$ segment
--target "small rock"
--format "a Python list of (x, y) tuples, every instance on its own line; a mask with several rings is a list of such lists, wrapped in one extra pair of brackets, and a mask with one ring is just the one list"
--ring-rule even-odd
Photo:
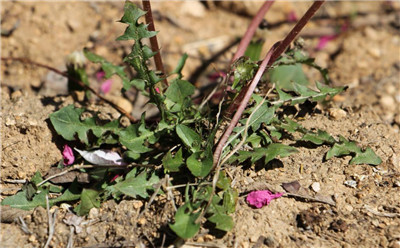
[(147, 222), (145, 218), (142, 218), (138, 220), (138, 224), (143, 225)]
[(314, 182), (313, 184), (312, 182), (311, 189), (315, 192), (319, 192), (321, 188), (320, 183), (318, 182)]
[(379, 58), (380, 57), (382, 53), (380, 49), (377, 47), (372, 47), (367, 50), (369, 54), (375, 58)]
[(134, 201), (133, 204), (132, 203), (134, 209), (140, 209), (143, 205), (144, 204), (140, 201)]
[(200, 18), (204, 17), (205, 13), (205, 8), (203, 4), (198, 1), (185, 1), (182, 5), (180, 9), (181, 9), (181, 14), (186, 15), (190, 15), (194, 17)]
[(394, 241), (390, 244), (390, 248), (400, 248), (400, 241)]
[(22, 96), (22, 92), (19, 90), (15, 91), (11, 94), (11, 98), (14, 102), (15, 101), (21, 98)]
[(347, 112), (341, 109), (337, 108), (331, 108), (329, 111), (329, 113), (330, 117), (331, 117), (336, 120), (339, 120), (347, 116)]
[(385, 88), (386, 93), (390, 95), (395, 94), (397, 89), (396, 88), (394, 85), (387, 85)]
[(72, 32), (77, 30), (78, 29), (80, 25), (79, 21), (76, 21), (78, 20), (72, 18), (68, 18), (66, 22), (66, 23), (68, 27)]
[(380, 37), (379, 36), (378, 32), (374, 29), (370, 27), (367, 27), (364, 31), (366, 36), (371, 40), (376, 40)]
[(381, 103), (382, 107), (388, 110), (394, 110), (396, 106), (395, 105), (395, 101), (393, 97), (389, 95), (384, 95), (386, 96), (382, 96), (380, 100), (380, 105)]
[(96, 219), (98, 217), (99, 213), (99, 209), (97, 208), (91, 208), (89, 212), (88, 217), (90, 219)]

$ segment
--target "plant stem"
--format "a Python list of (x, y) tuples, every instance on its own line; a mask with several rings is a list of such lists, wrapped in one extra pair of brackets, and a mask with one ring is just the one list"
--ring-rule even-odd
[(26, 63), (31, 64), (35, 66), (42, 67), (54, 72), (67, 78), (73, 81), (78, 84), (85, 89), (90, 91), (96, 95), (97, 97), (110, 105), (122, 114), (129, 118), (130, 122), (136, 122), (137, 120), (121, 107), (108, 100), (102, 96), (93, 89), (90, 86), (86, 85), (82, 82), (81, 81), (69, 76), (68, 74), (57, 69), (37, 62), (31, 61), (30, 59), (24, 58), (3, 57), (1, 57), (2, 62), (3, 61), (11, 60), (16, 61), (18, 61), (22, 63)]
[[(298, 22), (291, 31), (279, 45), (269, 61), (268, 66), (272, 65), (275, 60), (282, 54), (306, 24), (324, 2), (325, 1), (315, 1), (312, 5)], [(233, 101), (225, 112), (223, 117), (230, 118), (233, 113), (237, 108), (240, 102), (242, 102), (245, 94), (248, 90), (249, 85), (245, 85), (239, 93), (235, 100)]]
[(239, 58), (244, 55), (245, 52), (248, 46), (258, 27), (261, 22), (273, 3), (274, 3), (274, 0), (268, 0), (270, 1), (265, 1), (265, 2), (259, 10), (248, 27), (240, 43), (236, 52), (231, 61), (231, 63), (232, 63)]
[[(166, 78), (166, 75), (162, 60), (160, 51), (158, 43), (157, 37), (156, 35), (152, 37), (150, 37), (150, 41), (151, 47), (153, 52), (156, 52), (155, 56), (154, 54), (154, 59), (156, 67), (157, 70), (162, 72), (164, 78), (163, 81), (166, 86), (169, 86), (168, 82)], [(155, 31), (154, 18), (153, 20), (151, 7), (150, 0), (142, 0), (143, 7), (146, 12), (145, 17), (146, 22), (149, 26), (147, 27), (149, 31)]]
[(253, 92), (261, 78), (269, 62), (271, 57), (279, 43), (276, 43), (268, 52), (266, 56), (260, 66), (245, 94), (243, 99), (238, 107), (236, 112), (224, 133), (218, 143), (215, 151), (213, 157), (213, 166), (212, 171), (220, 164), (219, 162), (222, 151), (225, 144), (233, 130), (236, 125), (240, 119), (243, 112), (247, 105), (247, 104), (251, 97)]
[(315, 1), (303, 16), (297, 23), (290, 32), (281, 43), (276, 50), (272, 56), (270, 60), (268, 65), (271, 65), (286, 49), (290, 44), (297, 36), (304, 27), (315, 13), (321, 6), (325, 1), (325, 0), (321, 1)]

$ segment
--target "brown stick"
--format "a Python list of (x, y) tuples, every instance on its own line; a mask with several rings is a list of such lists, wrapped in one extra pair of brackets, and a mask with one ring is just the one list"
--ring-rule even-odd
[[(163, 64), (159, 47), (157, 37), (156, 35), (152, 37), (150, 37), (150, 42), (152, 51), (157, 53), (154, 56), (155, 65), (157, 70), (162, 72), (163, 76), (166, 77), (166, 73)], [(154, 18), (153, 20), (151, 7), (150, 0), (142, 0), (143, 7), (146, 12), (145, 18), (146, 22), (148, 25), (148, 30), (151, 31), (155, 31)], [(168, 79), (164, 78), (163, 82), (164, 82), (167, 87), (169, 85), (167, 80)]]
[(10, 60), (14, 61), (18, 61), (22, 63), (25, 63), (34, 65), (40, 67), (45, 68), (58, 74), (68, 78), (87, 90), (91, 91), (94, 94), (99, 98), (110, 105), (122, 114), (129, 118), (131, 122), (136, 122), (137, 120), (126, 111), (124, 109), (107, 99), (102, 96), (89, 86), (84, 84), (84, 83), (69, 76), (68, 74), (57, 69), (37, 62), (31, 61), (30, 59), (26, 58), (1, 57), (1, 60), (4, 61)]

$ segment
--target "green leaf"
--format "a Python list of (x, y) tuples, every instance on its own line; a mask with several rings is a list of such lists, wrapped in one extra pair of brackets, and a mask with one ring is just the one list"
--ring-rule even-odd
[(223, 206), (227, 213), (231, 214), (235, 212), (237, 202), (239, 195), (238, 191), (235, 189), (229, 188), (224, 192), (223, 197)]
[(200, 135), (190, 128), (184, 125), (180, 124), (176, 126), (176, 132), (179, 137), (186, 146), (194, 153), (194, 152), (198, 152), (200, 150), (201, 140), (202, 142)]
[(100, 203), (99, 196), (100, 192), (98, 190), (92, 189), (85, 189), (85, 187), (82, 191), (80, 199), (81, 201), (79, 205), (74, 208), (75, 212), (80, 216), (82, 216), (87, 215), (92, 208), (98, 208), (100, 207)]
[(152, 149), (145, 145), (145, 142), (149, 142), (150, 144), (154, 144), (158, 139), (155, 132), (147, 129), (145, 123), (144, 116), (143, 114), (141, 122), (133, 124), (122, 130), (117, 133), (119, 136), (119, 142), (125, 146), (129, 149), (129, 153), (131, 157), (135, 154), (139, 155), (148, 152), (152, 150)]
[(291, 65), (279, 65), (276, 67), (269, 70), (270, 82), (275, 83), (277, 88), (293, 91), (294, 89), (293, 82), (295, 83), (294, 85), (301, 85), (305, 86), (310, 84), (306, 77), (303, 71), (302, 66), (299, 62), (295, 64)]
[(338, 157), (348, 155), (352, 155), (354, 159), (350, 160), (350, 164), (364, 164), (379, 165), (382, 161), (374, 152), (371, 148), (367, 147), (364, 151), (353, 142), (348, 140), (342, 136), (340, 136), (340, 141), (339, 143), (335, 143), (331, 149), (327, 152), (326, 157), (327, 160), (333, 157)]
[(178, 79), (175, 79), (168, 88), (165, 93), (166, 98), (171, 101), (171, 103), (169, 107), (172, 112), (179, 112), (187, 99), (194, 93), (195, 88), (192, 84), (187, 81)]
[(178, 78), (181, 79), (182, 77), (182, 70), (188, 57), (187, 53), (183, 54), (178, 63), (178, 64), (174, 70), (170, 73), (171, 75), (174, 74), (178, 74)]
[(31, 201), (29, 201), (26, 197), (26, 191), (21, 191), (14, 195), (8, 197), (3, 200), (2, 199), (1, 205), (7, 205), (13, 208), (17, 208), (25, 210), (29, 210), (34, 209), (34, 208), (39, 206), (46, 207), (46, 194), (48, 194), (48, 191), (44, 190), (39, 193), (34, 195)]
[(75, 109), (73, 105), (69, 105), (63, 108), (56, 112), (50, 114), (50, 120), (56, 131), (65, 139), (69, 141), (75, 140), (75, 136), (77, 133), (78, 139), (87, 144), (89, 143), (88, 132), (91, 130), (96, 137), (100, 137), (108, 131), (115, 132), (119, 131), (118, 125), (118, 121), (114, 121), (107, 124), (103, 126), (97, 124), (94, 118), (88, 118), (83, 121), (80, 120), (80, 116), (84, 111), (84, 109), (76, 108)]
[(190, 204), (191, 203), (186, 203), (178, 209), (175, 215), (175, 223), (171, 225), (172, 224), (169, 225), (172, 230), (180, 237), (184, 239), (188, 239), (194, 236), (198, 232), (200, 228), (200, 224), (195, 223), (197, 219), (200, 215), (201, 213), (200, 211), (194, 212)]
[(244, 55), (247, 57), (248, 57), (253, 61), (257, 61), (259, 60), (263, 45), (264, 45), (265, 41), (262, 39), (255, 41), (251, 41), (246, 50)]
[(308, 141), (313, 143), (317, 145), (321, 145), (325, 143), (328, 144), (332, 144), (336, 142), (336, 140), (328, 133), (326, 131), (319, 130), (316, 132), (318, 133), (308, 132), (300, 139), (303, 141)]
[(240, 163), (248, 159), (253, 163), (259, 160), (264, 157), (265, 157), (264, 162), (266, 164), (278, 156), (282, 157), (280, 158), (286, 157), (292, 154), (297, 152), (297, 149), (294, 148), (286, 145), (277, 143), (274, 143), (269, 145), (265, 148), (256, 148), (252, 151), (239, 151), (239, 155), (237, 156), (233, 156), (230, 160), (230, 162), (238, 161)]
[(121, 181), (114, 185), (109, 187), (112, 191), (116, 190), (122, 193), (131, 197), (135, 198), (139, 196), (143, 198), (147, 198), (149, 196), (147, 192), (148, 190), (152, 191), (154, 190), (153, 185), (159, 183), (159, 178), (153, 172), (148, 179), (148, 174), (144, 171), (137, 175), (137, 171), (135, 167), (127, 174), (125, 180)]
[(80, 187), (78, 182), (76, 181), (74, 181), (64, 193), (60, 196), (56, 198), (52, 199), (49, 200), (50, 205), (56, 204), (56, 203), (72, 201), (79, 200), (81, 197), (82, 192), (81, 187)]
[(132, 3), (127, 1), (125, 4), (124, 9), (124, 15), (121, 19), (120, 22), (124, 23), (129, 25), (125, 31), (124, 35), (120, 36), (117, 40), (128, 40), (132, 39), (137, 40), (145, 38), (149, 38), (154, 36), (158, 33), (156, 32), (147, 30), (147, 25), (143, 24), (144, 23), (139, 24), (138, 21), (141, 16), (145, 15), (146, 12), (137, 7), (136, 5)]
[(216, 224), (216, 228), (223, 231), (229, 231), (233, 228), (234, 224), (232, 217), (226, 214), (217, 213), (208, 218), (209, 221)]
[(216, 185), (219, 189), (226, 190), (229, 188), (230, 188), (231, 181), (226, 175), (225, 171), (221, 171), (219, 175), (219, 177)]
[(91, 52), (87, 49), (85, 47), (84, 52), (84, 54), (87, 59), (92, 62), (101, 64), (102, 69), (105, 73), (105, 77), (108, 78), (115, 74), (119, 76), (123, 82), (124, 89), (128, 89), (133, 85), (134, 85), (132, 81), (129, 81), (129, 80), (124, 70), (125, 66), (120, 66), (114, 65), (102, 57)]
[(203, 177), (207, 176), (210, 172), (213, 165), (213, 158), (212, 153), (210, 149), (208, 149), (204, 152), (196, 152), (191, 155), (187, 160), (187, 166), (188, 168), (194, 176), (199, 177)]
[[(264, 102), (252, 115), (249, 124), (253, 131), (257, 131), (260, 127), (261, 124), (266, 123), (264, 124), (269, 124), (273, 117), (275, 113), (275, 107), (269, 107), (267, 102)], [(241, 120), (241, 124), (245, 125), (248, 119), (247, 117), (246, 119)], [(250, 110), (251, 113), (255, 107), (251, 109)]]
[(175, 154), (173, 158), (172, 155), (170, 151), (169, 150), (165, 156), (164, 156), (162, 160), (163, 166), (166, 170), (173, 172), (175, 172), (179, 171), (179, 167), (183, 164), (182, 149), (181, 147), (176, 154)]

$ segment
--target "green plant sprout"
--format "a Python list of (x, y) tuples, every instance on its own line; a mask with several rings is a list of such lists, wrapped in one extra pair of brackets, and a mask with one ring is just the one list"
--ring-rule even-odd
[[(382, 160), (369, 148), (364, 150), (342, 136), (337, 139), (324, 130), (311, 131), (304, 128), (293, 119), (284, 115), (284, 106), (300, 104), (306, 102), (324, 101), (344, 91), (347, 87), (330, 87), (327, 71), (317, 65), (296, 46), (287, 49), (297, 35), (324, 2), (319, 0), (314, 3), (284, 40), (275, 44), (261, 62), (243, 57), (256, 28), (274, 1), (267, 1), (260, 9), (242, 40), (225, 79), (218, 87), (227, 92), (218, 106), (208, 102), (212, 94), (200, 104), (195, 104), (192, 99), (196, 86), (182, 78), (182, 70), (188, 55), (183, 55), (175, 70), (168, 74), (164, 72), (154, 28), (139, 21), (145, 15), (147, 23), (152, 23), (150, 2), (144, 1), (146, 12), (127, 0), (121, 22), (127, 25), (126, 32), (116, 39), (133, 41), (132, 50), (124, 59), (124, 63), (135, 70), (136, 75), (132, 78), (127, 75), (124, 66), (115, 65), (84, 48), (84, 55), (88, 60), (101, 66), (106, 78), (116, 75), (122, 79), (124, 91), (134, 88), (149, 98), (149, 103), (158, 107), (159, 117), (156, 122), (146, 121), (146, 113), (142, 114), (140, 120), (135, 120), (126, 112), (132, 123), (127, 126), (120, 126), (120, 119), (100, 124), (96, 115), (83, 119), (82, 114), (87, 110), (69, 105), (51, 114), (50, 121), (56, 132), (66, 140), (79, 142), (89, 150), (107, 145), (121, 148), (126, 165), (113, 166), (76, 164), (63, 171), (79, 170), (90, 176), (90, 183), (82, 184), (77, 179), (59, 187), (49, 179), (44, 179), (38, 172), (20, 192), (3, 200), (0, 204), (23, 209), (30, 209), (40, 206), (46, 206), (46, 194), (59, 193), (58, 197), (49, 199), (50, 205), (66, 202), (75, 203), (74, 211), (79, 215), (87, 215), (91, 208), (98, 208), (102, 202), (111, 199), (137, 198), (148, 199), (152, 193), (165, 193), (175, 185), (185, 183), (185, 189), (173, 188), (182, 194), (184, 202), (176, 211), (174, 222), (169, 227), (181, 238), (186, 239), (195, 236), (204, 222), (214, 223), (216, 230), (229, 231), (235, 226), (231, 215), (235, 210), (238, 194), (237, 190), (231, 187), (231, 180), (226, 174), (224, 166), (236, 166), (242, 163), (262, 161), (265, 165), (275, 158), (282, 158), (298, 152), (295, 147), (283, 144), (284, 134), (299, 133), (303, 136), (298, 140), (331, 147), (324, 159), (349, 155), (353, 156), (350, 164), (379, 164)], [(316, 82), (313, 90), (302, 68), (303, 64), (320, 70), (324, 83)], [(85, 73), (70, 67), (68, 76), (74, 78), (71, 82), (86, 90), (91, 90), (86, 82)], [(258, 84), (269, 84), (268, 92), (253, 93)], [(163, 71), (161, 75), (149, 67), (149, 60), (156, 57), (157, 71)], [(260, 48), (256, 46), (257, 52), (247, 50), (249, 54), (255, 54), (254, 58), (259, 58)], [(142, 40), (152, 38), (152, 47), (146, 46)], [(155, 190), (155, 185), (159, 185), (162, 190)]]

